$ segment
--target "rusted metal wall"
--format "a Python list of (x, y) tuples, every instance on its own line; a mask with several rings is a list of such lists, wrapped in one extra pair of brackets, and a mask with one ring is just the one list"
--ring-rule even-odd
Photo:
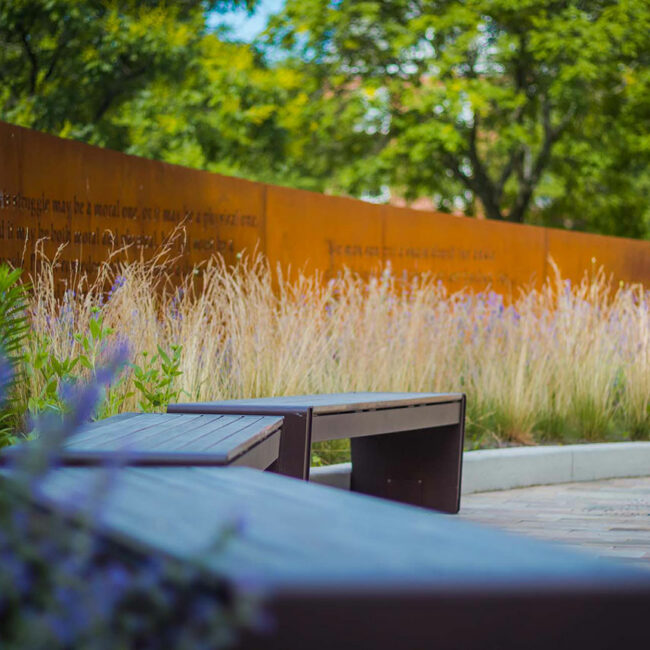
[(79, 261), (80, 271), (93, 272), (111, 248), (131, 245), (127, 255), (151, 257), (169, 237), (179, 223), (184, 222), (186, 233), (184, 251), (175, 268), (179, 274), (191, 270), (194, 264), (218, 252), (233, 262), (238, 251), (244, 248), (252, 250), (264, 236), (264, 185), (148, 160), (49, 136), (0, 122), (0, 257), (32, 271), (35, 263), (31, 257), (36, 239), (46, 238), (46, 253), (51, 257), (60, 245), (67, 244), (60, 255), (59, 279), (67, 278), (75, 261)]
[(600, 263), (619, 280), (650, 283), (650, 242), (583, 234), (535, 227), (478, 220), (388, 206), (257, 183), (134, 157), (0, 123), (0, 257), (34, 271), (33, 247), (36, 240), (42, 239), (50, 256), (64, 243), (58, 279), (63, 283), (76, 263), (82, 271), (92, 272), (106, 257), (110, 247), (131, 244), (128, 256), (151, 256), (181, 221), (185, 224), (186, 242), (175, 269), (180, 275), (217, 251), (232, 263), (239, 251), (259, 249), (272, 262), (309, 272), (318, 270), (331, 277), (346, 266), (363, 274), (381, 270), (389, 261), (395, 273), (430, 272), (454, 290), (466, 286), (509, 293), (521, 286), (538, 285), (550, 271), (549, 255), (555, 260), (564, 276), (575, 280)]

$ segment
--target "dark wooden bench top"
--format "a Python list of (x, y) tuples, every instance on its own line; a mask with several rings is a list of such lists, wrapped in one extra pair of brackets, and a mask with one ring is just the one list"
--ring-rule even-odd
[[(180, 559), (201, 556), (206, 570), (261, 589), (278, 623), (272, 638), (263, 640), (263, 648), (380, 648), (413, 647), (475, 648), (610, 647), (632, 647), (648, 635), (644, 609), (650, 601), (650, 574), (559, 547), (471, 524), (442, 514), (242, 468), (124, 468), (103, 503), (101, 525), (105, 533), (136, 548), (154, 547)], [(44, 485), (45, 504), (56, 509), (83, 507), (94, 481), (102, 480), (100, 469), (66, 468), (55, 471)], [(211, 544), (236, 513), (240, 521), (237, 533), (219, 551)]]
[[(459, 393), (419, 393), (397, 392), (349, 392), (345, 393), (320, 394), (243, 399), (198, 403), (202, 405), (211, 405), (266, 406), (278, 406), (284, 408), (311, 408), (314, 415), (319, 415), (389, 408), (395, 408), (449, 402), (460, 402), (463, 396)], [(188, 405), (170, 405), (170, 409), (174, 407)]]
[(144, 414), (130, 413), (120, 415), (86, 425), (65, 441), (62, 457), (63, 464), (94, 465), (108, 462), (113, 459), (128, 465), (212, 465), (216, 466), (238, 464), (264, 469), (276, 460), (278, 455), (282, 418), (277, 416), (190, 414)]
[(463, 393), (370, 393), (365, 392), (273, 397), (207, 402), (169, 404), (168, 413), (224, 413), (228, 412), (285, 414), (296, 411), (309, 411), (311, 422), (310, 438), (312, 442), (342, 438), (351, 438), (390, 433), (434, 426), (458, 424), (462, 416)]
[[(221, 528), (232, 522), (233, 512), (241, 521), (240, 531), (224, 551), (209, 552), (206, 564), (237, 579), (254, 579), (274, 589), (380, 586), (408, 589), (473, 588), (490, 591), (517, 590), (528, 584), (560, 591), (581, 586), (622, 583), (631, 578), (650, 588), (650, 574), (546, 543), (505, 533), (438, 513), (245, 468), (124, 468), (105, 499), (102, 522), (114, 533), (160, 548), (177, 557), (188, 558), (201, 550), (207, 550)], [(103, 480), (97, 468), (65, 468), (52, 472), (44, 491), (53, 504), (77, 506), (87, 500), (91, 483)]]

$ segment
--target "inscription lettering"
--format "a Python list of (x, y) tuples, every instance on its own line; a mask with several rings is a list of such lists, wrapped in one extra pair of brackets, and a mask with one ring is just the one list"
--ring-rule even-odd
[[(271, 261), (323, 272), (328, 278), (335, 275), (345, 266), (362, 274), (374, 273), (390, 263), (395, 273), (424, 272), (451, 285), (453, 291), (467, 285), (482, 291), (486, 286), (507, 291), (530, 282), (540, 285), (550, 267), (546, 260), (551, 255), (566, 275), (578, 279), (593, 257), (606, 264), (618, 281), (648, 281), (648, 243), (614, 239), (596, 240), (583, 234), (520, 228), (509, 224), (481, 224), (444, 215), (408, 213), (385, 206), (377, 207), (318, 195), (308, 196), (290, 189), (253, 184), (237, 179), (170, 167), (158, 162), (115, 154), (106, 154), (77, 142), (60, 140), (53, 149), (51, 140), (35, 132), (0, 122), (0, 203), (0, 257), (34, 272), (38, 257), (30, 257), (39, 240), (47, 257), (57, 256), (57, 281), (63, 288), (70, 272), (94, 273), (100, 264), (123, 262), (122, 248), (129, 259), (151, 259), (163, 244), (173, 262), (172, 278), (190, 272), (211, 254), (222, 253), (228, 264), (235, 262), (235, 253), (258, 250), (269, 255)], [(49, 160), (42, 160), (41, 151), (51, 152)], [(70, 160), (71, 165), (57, 165), (57, 160)], [(515, 248), (527, 254), (513, 256)], [(1, 146), (12, 141), (18, 146)]]
[[(253, 249), (258, 238), (257, 230), (260, 222), (258, 215), (230, 210), (216, 209), (212, 206), (141, 204), (122, 196), (113, 198), (85, 196), (79, 190), (70, 196), (48, 195), (45, 191), (33, 194), (17, 192), (0, 186), (0, 241), (6, 241), (8, 246), (25, 248), (25, 242), (40, 240), (48, 242), (52, 255), (60, 245), (64, 247), (57, 263), (57, 271), (65, 276), (71, 272), (95, 273), (101, 264), (106, 262), (108, 249), (131, 248), (153, 252), (162, 244), (168, 244), (171, 233), (181, 223), (185, 228), (185, 237), (174, 242), (173, 250), (181, 255), (174, 266), (174, 275), (190, 272), (196, 263), (208, 256), (217, 253), (228, 256), (244, 248)], [(29, 270), (36, 270), (37, 259), (26, 250)], [(4, 260), (16, 258), (15, 252), (1, 251)], [(168, 228), (161, 230), (151, 224), (163, 222)], [(251, 232), (241, 243), (237, 240), (247, 230)]]

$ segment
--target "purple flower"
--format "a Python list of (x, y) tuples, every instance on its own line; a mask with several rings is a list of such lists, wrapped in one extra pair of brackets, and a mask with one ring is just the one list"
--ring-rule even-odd
[(126, 276), (118, 275), (115, 279), (113, 284), (110, 289), (108, 293), (107, 302), (111, 299), (114, 294), (122, 287), (123, 287), (126, 282)]

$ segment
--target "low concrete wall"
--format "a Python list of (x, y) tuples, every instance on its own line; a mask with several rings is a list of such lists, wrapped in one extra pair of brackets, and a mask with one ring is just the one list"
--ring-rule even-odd
[[(640, 476), (650, 476), (650, 442), (631, 442), (557, 446), (521, 447), (472, 451), (464, 453), (462, 494), (480, 492), (538, 485)], [(350, 490), (351, 463), (311, 468), (311, 481)]]

